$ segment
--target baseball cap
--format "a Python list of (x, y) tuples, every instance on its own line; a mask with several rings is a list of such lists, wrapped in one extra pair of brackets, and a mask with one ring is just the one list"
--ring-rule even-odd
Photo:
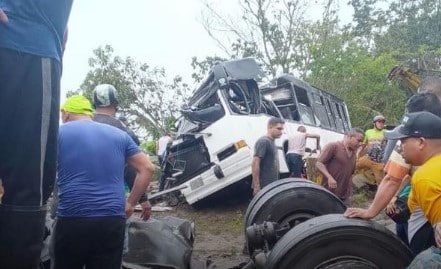
[(94, 111), (91, 104), (88, 99), (83, 96), (78, 95), (74, 95), (66, 99), (66, 100), (62, 106), (61, 105), (61, 110), (67, 112), (78, 114), (82, 114), (90, 116), (93, 116)]
[(421, 112), (408, 113), (404, 115), (404, 116), (401, 124), (392, 131), (385, 131), (385, 137), (388, 139), (394, 139), (396, 140), (408, 137), (413, 137), (436, 138), (441, 138), (441, 118), (431, 113), (426, 111)]

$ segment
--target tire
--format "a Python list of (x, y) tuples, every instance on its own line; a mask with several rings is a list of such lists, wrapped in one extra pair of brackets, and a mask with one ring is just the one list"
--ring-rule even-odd
[(311, 268), (322, 269), (340, 269), (344, 268), (367, 269), (375, 268), (380, 269), (406, 268), (413, 258), (411, 250), (387, 228), (375, 222), (357, 219), (349, 219), (339, 214), (332, 214), (314, 218), (300, 224), (289, 231), (275, 244), (268, 257), (265, 269)]
[(264, 201), (268, 200), (267, 193), (270, 192), (276, 188), (280, 186), (290, 186), (297, 183), (307, 183), (314, 184), (313, 182), (308, 180), (297, 178), (287, 178), (279, 180), (278, 180), (270, 184), (265, 187), (255, 196), (253, 198), (249, 204), (245, 213), (245, 226), (248, 226), (253, 224), (254, 223), (248, 224), (247, 220), (250, 219), (251, 210), (252, 212), (256, 206), (256, 204), (261, 204), (263, 200)]
[[(261, 224), (265, 221), (276, 222), (282, 226), (288, 226), (291, 228), (305, 221), (318, 216), (334, 213), (343, 213), (347, 208), (338, 197), (322, 187), (310, 181), (303, 179), (288, 178), (288, 179), (279, 180), (270, 184), (260, 191), (253, 199), (247, 209), (245, 216), (245, 229), (254, 224)], [(254, 247), (246, 236), (246, 247), (251, 256), (254, 250)]]
[(276, 222), (282, 225), (289, 224), (292, 228), (299, 223), (314, 217), (334, 213), (343, 213), (347, 208), (339, 198), (324, 188), (310, 181), (304, 179), (286, 178), (288, 179), (279, 180), (270, 184), (260, 191), (253, 199), (247, 209), (245, 216), (245, 227), (255, 224), (260, 224), (266, 221)]

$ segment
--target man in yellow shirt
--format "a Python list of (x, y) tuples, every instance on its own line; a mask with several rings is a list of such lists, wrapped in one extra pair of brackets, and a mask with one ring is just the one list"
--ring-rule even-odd
[(373, 120), (374, 128), (366, 130), (364, 137), (364, 147), (360, 150), (363, 151), (365, 147), (367, 149), (367, 153), (358, 158), (356, 165), (356, 170), (364, 169), (368, 169), (372, 171), (374, 175), (375, 182), (369, 182), (369, 183), (378, 185), (381, 181), (383, 177), (383, 165), (381, 162), (383, 149), (385, 117), (381, 115), (376, 115)]
[(374, 128), (366, 130), (364, 138), (364, 143), (368, 145), (373, 142), (378, 141), (383, 141), (384, 137), (384, 133), (385, 117), (382, 115), (378, 115), (373, 118), (373, 120)]
[(415, 255), (431, 246), (436, 244), (435, 242), (434, 227), (438, 225), (441, 221), (441, 171), (440, 167), (441, 161), (441, 118), (429, 112), (424, 111), (422, 112), (409, 113), (404, 116), (401, 126), (393, 131), (384, 133), (387, 139), (399, 139), (401, 142), (402, 155), (406, 163), (416, 166), (421, 166), (415, 171), (411, 181), (411, 192), (409, 196), (408, 205), (411, 212), (408, 229), (408, 235), (410, 246)]

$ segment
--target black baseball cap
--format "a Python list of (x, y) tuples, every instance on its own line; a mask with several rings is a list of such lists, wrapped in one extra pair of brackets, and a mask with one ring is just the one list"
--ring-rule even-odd
[(401, 124), (391, 131), (385, 131), (385, 137), (388, 139), (392, 139), (396, 140), (408, 137), (413, 137), (436, 138), (441, 138), (441, 118), (429, 112), (425, 111), (420, 112), (408, 113), (404, 115), (403, 119)]

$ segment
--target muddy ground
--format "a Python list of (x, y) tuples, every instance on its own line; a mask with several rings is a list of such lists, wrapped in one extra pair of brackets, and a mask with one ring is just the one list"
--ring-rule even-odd
[(242, 268), (249, 260), (249, 256), (243, 254), (244, 242), (244, 216), (248, 202), (241, 202), (241, 204), (216, 206), (211, 208), (195, 209), (186, 204), (175, 207), (170, 211), (162, 212), (154, 212), (152, 216), (160, 218), (162, 216), (172, 216), (189, 220), (195, 224), (195, 241), (193, 247), (193, 258), (211, 264), (211, 268), (220, 268), (224, 269), (231, 268)]
[[(163, 216), (173, 216), (189, 220), (194, 222), (196, 235), (194, 245), (193, 254), (193, 258), (202, 261), (206, 261), (212, 264), (210, 268), (220, 268), (224, 269), (231, 268), (240, 268), (246, 264), (249, 259), (248, 255), (243, 254), (244, 242), (244, 215), (249, 201), (243, 201), (232, 205), (212, 205), (208, 208), (196, 209), (186, 204), (182, 204), (172, 208), (172, 210), (164, 212), (154, 212), (153, 216), (159, 218)], [(352, 205), (355, 206), (367, 207), (374, 197), (375, 191), (369, 190), (356, 190), (353, 198)], [(383, 213), (374, 219), (380, 223), (386, 226), (394, 232), (394, 223)]]

